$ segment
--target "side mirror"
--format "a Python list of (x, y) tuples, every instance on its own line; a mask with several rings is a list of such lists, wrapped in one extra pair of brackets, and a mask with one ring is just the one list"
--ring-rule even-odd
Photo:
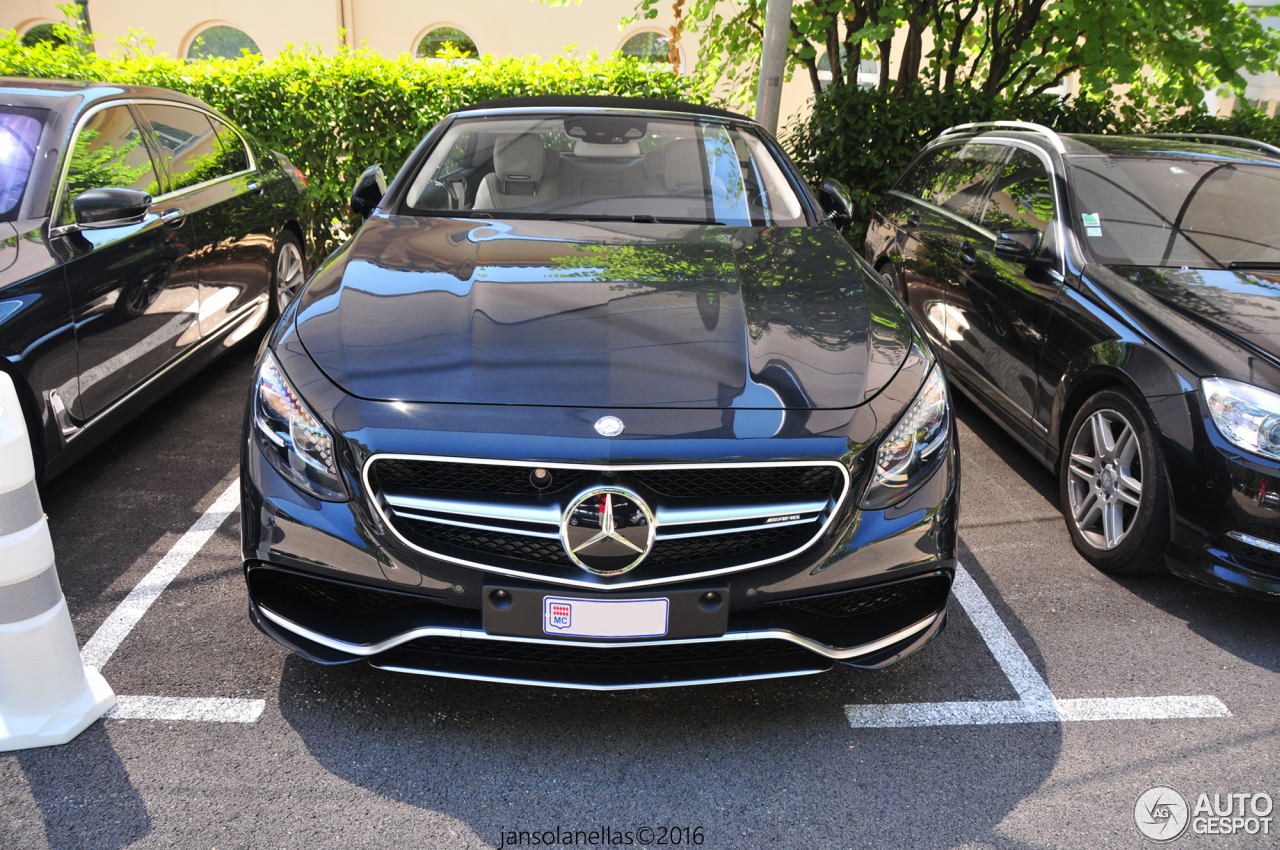
[(1000, 233), (993, 247), (993, 253), (997, 258), (1014, 262), (1031, 263), (1035, 261), (1037, 251), (1040, 246), (1042, 235), (1039, 230), (1030, 229), (1004, 232)]
[(76, 222), (82, 228), (88, 229), (109, 227), (137, 223), (143, 219), (151, 205), (152, 198), (147, 192), (123, 188), (98, 188), (84, 191), (73, 199), (72, 207)]
[(350, 198), (350, 208), (353, 213), (358, 215), (363, 219), (367, 219), (377, 207), (386, 191), (386, 177), (380, 165), (374, 165), (364, 171), (358, 180)]
[(823, 181), (818, 193), (819, 202), (827, 222), (837, 229), (842, 229), (850, 224), (853, 220), (853, 213), (848, 190), (840, 181), (829, 178)]

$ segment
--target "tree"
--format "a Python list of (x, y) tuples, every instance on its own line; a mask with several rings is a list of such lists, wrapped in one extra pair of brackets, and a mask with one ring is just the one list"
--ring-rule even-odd
[[(1260, 19), (1276, 12), (1276, 6), (1250, 8), (1237, 0), (798, 0), (792, 10), (789, 70), (805, 72), (816, 95), (824, 89), (818, 66), (824, 51), (830, 62), (830, 87), (856, 85), (858, 67), (864, 58), (878, 61), (880, 90), (896, 98), (906, 98), (917, 84), (940, 92), (968, 86), (989, 95), (1016, 97), (1039, 94), (1078, 72), (1084, 93), (1104, 94), (1117, 85), (1130, 85), (1130, 96), (1139, 103), (1155, 99), (1167, 107), (1199, 104), (1204, 88), (1245, 87), (1240, 71), (1280, 70), (1280, 33), (1265, 29)], [(730, 102), (748, 103), (754, 90), (766, 0), (694, 0), (683, 13), (682, 30), (700, 33), (700, 57), (696, 72), (707, 86), (719, 86)], [(661, 0), (639, 0), (634, 18), (656, 18)], [(890, 77), (890, 56), (896, 33), (904, 42), (896, 77)]]

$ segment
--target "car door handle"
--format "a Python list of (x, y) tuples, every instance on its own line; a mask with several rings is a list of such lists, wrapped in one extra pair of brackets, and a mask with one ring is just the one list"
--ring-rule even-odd
[(261, 184), (257, 182), (251, 182), (246, 185), (247, 192), (251, 194), (260, 194), (263, 192), (263, 188)]
[(185, 220), (185, 211), (179, 208), (173, 208), (160, 213), (160, 220), (170, 227), (176, 228), (181, 226)]
[(920, 214), (918, 210), (913, 209), (908, 215), (906, 219), (906, 224), (911, 227), (915, 227), (919, 226), (920, 220)]
[(970, 242), (966, 241), (961, 244), (958, 252), (960, 260), (967, 265), (972, 265), (976, 263), (977, 259), (977, 251)]

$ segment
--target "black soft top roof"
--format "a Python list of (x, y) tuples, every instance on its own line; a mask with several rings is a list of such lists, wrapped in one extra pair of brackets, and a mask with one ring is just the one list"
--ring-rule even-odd
[(496, 109), (531, 108), (572, 108), (623, 109), (659, 112), (673, 112), (725, 118), (744, 121), (753, 120), (746, 116), (719, 108), (666, 99), (617, 96), (569, 96), (547, 95), (505, 98), (488, 100), (460, 108), (457, 112), (465, 112)]

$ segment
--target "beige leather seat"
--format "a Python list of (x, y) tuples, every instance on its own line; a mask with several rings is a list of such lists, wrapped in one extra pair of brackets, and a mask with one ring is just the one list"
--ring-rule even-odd
[(499, 136), (495, 143), (493, 160), (495, 171), (484, 178), (477, 192), (473, 209), (511, 209), (539, 204), (558, 196), (557, 186), (552, 177), (561, 157), (553, 151), (544, 151), (542, 140), (537, 134)]

